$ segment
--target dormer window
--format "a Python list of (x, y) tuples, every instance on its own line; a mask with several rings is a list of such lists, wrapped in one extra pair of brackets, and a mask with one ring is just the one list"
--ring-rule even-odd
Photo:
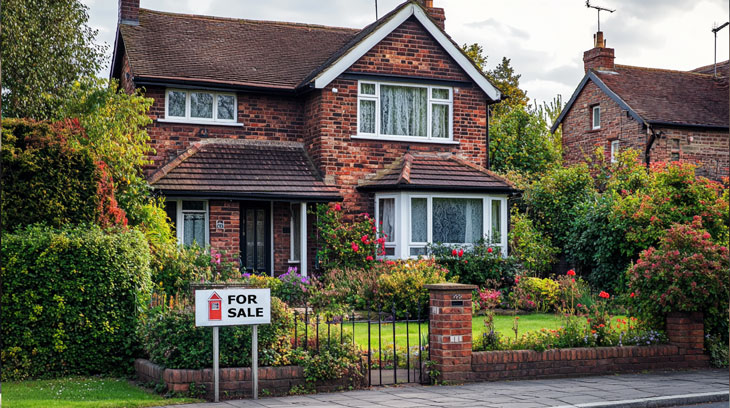
[(453, 115), (453, 89), (449, 87), (431, 86), (395, 83), (366, 82), (361, 80), (358, 85), (358, 137), (368, 137), (389, 140), (402, 140), (407, 141), (422, 140), (438, 142), (439, 141), (452, 141)]
[(190, 90), (168, 89), (166, 93), (166, 100), (165, 121), (171, 121), (210, 124), (227, 124), (236, 123), (237, 113), (237, 99), (235, 93), (226, 93), (197, 90)]
[(593, 130), (600, 129), (601, 125), (600, 120), (601, 122), (601, 111), (600, 106), (597, 105), (592, 107), (592, 128)]

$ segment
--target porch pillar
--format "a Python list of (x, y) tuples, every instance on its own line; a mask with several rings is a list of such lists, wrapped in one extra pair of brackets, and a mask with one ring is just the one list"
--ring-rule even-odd
[(300, 205), (300, 272), (302, 276), (307, 276), (307, 209), (307, 203), (303, 201)]

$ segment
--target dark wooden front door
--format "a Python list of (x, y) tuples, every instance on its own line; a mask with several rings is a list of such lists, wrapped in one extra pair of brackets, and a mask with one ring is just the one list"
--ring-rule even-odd
[(263, 202), (241, 202), (241, 255), (242, 265), (248, 273), (264, 274), (269, 275), (271, 271), (270, 261), (271, 257), (270, 234), (271, 227), (270, 222), (270, 208), (269, 203)]

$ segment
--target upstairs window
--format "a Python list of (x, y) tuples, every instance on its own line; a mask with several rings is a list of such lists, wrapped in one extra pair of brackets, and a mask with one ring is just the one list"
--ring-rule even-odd
[(598, 129), (600, 129), (601, 125), (601, 111), (600, 106), (593, 106), (592, 109), (592, 128), (593, 130)]
[(235, 94), (204, 91), (168, 89), (166, 95), (166, 112), (165, 117), (168, 121), (177, 119), (186, 122), (223, 123), (235, 123), (237, 116), (237, 99)]
[(415, 139), (446, 140), (452, 140), (453, 114), (453, 88), (404, 84), (369, 82), (358, 82), (358, 136), (380, 137), (386, 139), (396, 139), (411, 140)]

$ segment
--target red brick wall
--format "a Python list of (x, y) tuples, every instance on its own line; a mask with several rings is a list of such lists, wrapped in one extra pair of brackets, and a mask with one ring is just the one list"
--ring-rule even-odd
[[(205, 129), (208, 133), (207, 138), (257, 139), (262, 140), (293, 141), (302, 142), (303, 124), (304, 126), (303, 105), (299, 99), (282, 96), (242, 93), (237, 93), (238, 105), (238, 122), (243, 124), (243, 127), (226, 126), (196, 125), (159, 122), (155, 121), (148, 129), (151, 146), (157, 151), (151, 158), (154, 162), (153, 168), (160, 167), (194, 143), (202, 139), (201, 130)], [(154, 103), (150, 110), (150, 115), (153, 120), (165, 118), (165, 88), (159, 87), (146, 87), (146, 96), (154, 99)]]
[[(240, 255), (240, 202), (227, 200), (228, 201), (209, 201), (209, 235), (211, 247), (221, 250), (225, 250), (236, 263)], [(218, 229), (216, 226), (217, 221), (224, 221), (224, 229)]]
[[(592, 154), (596, 147), (603, 146), (606, 159), (610, 159), (610, 144), (612, 140), (620, 140), (620, 149), (634, 148), (640, 152), (640, 160), (644, 162), (644, 155), (647, 139), (646, 129), (642, 129), (642, 124), (633, 119), (590, 80), (576, 99), (570, 111), (566, 114), (562, 123), (563, 145), (563, 155), (566, 166), (584, 161), (584, 156)], [(698, 164), (697, 174), (717, 180), (728, 175), (730, 154), (728, 150), (728, 132), (687, 128), (657, 128), (654, 133), (663, 132), (663, 136), (655, 141), (651, 151), (651, 162), (669, 161), (673, 150), (672, 140), (680, 140), (680, 161)], [(591, 131), (592, 117), (592, 107), (596, 105), (601, 105), (601, 129)]]

